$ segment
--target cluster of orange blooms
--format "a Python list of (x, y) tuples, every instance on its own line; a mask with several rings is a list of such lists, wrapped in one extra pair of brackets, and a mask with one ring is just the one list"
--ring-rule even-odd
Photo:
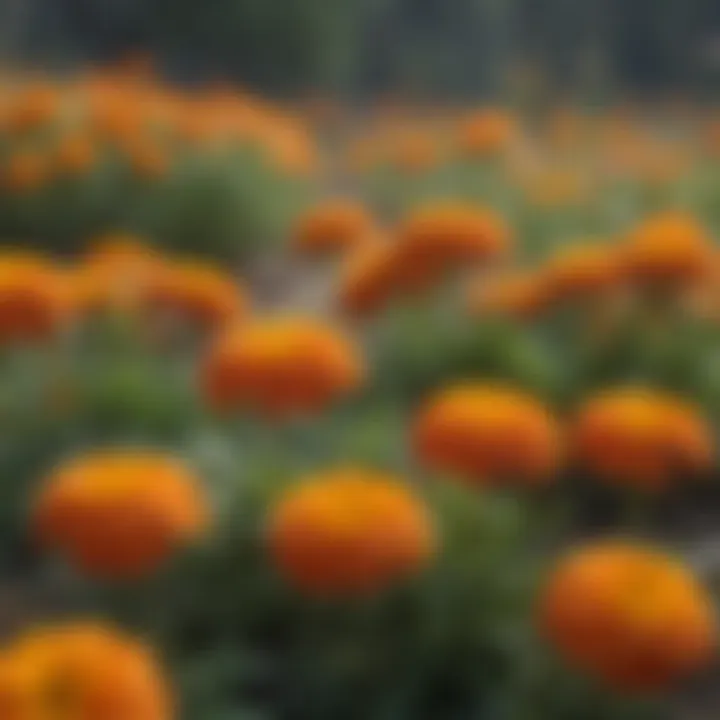
[(253, 94), (222, 86), (191, 93), (164, 83), (147, 68), (130, 67), (95, 71), (83, 77), (64, 80), (20, 76), (6, 81), (0, 111), (0, 137), (6, 140), (0, 171), (0, 179), (6, 191), (20, 193), (34, 190), (54, 180), (83, 177), (99, 166), (109, 157), (122, 157), (138, 179), (152, 181), (168, 174), (176, 157), (186, 149), (230, 148), (234, 146), (247, 146), (259, 148), (279, 173), (304, 176), (315, 171), (318, 161), (315, 141), (296, 114), (264, 101)]

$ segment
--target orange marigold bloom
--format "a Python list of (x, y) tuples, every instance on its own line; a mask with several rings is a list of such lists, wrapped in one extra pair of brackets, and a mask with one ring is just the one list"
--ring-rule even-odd
[(563, 248), (553, 255), (544, 271), (545, 281), (548, 286), (548, 291), (554, 300), (569, 300), (597, 295), (617, 286), (622, 279), (622, 267), (617, 253), (613, 248), (599, 244), (578, 242)]
[(62, 465), (50, 475), (40, 493), (34, 511), (34, 526), (45, 543), (56, 548), (74, 564), (90, 575), (111, 578), (128, 578), (142, 576), (155, 570), (172, 552), (196, 538), (207, 526), (209, 513), (207, 501), (196, 477), (177, 459), (157, 452), (119, 449), (95, 452), (75, 459)]
[(527, 320), (539, 316), (546, 308), (550, 298), (544, 276), (536, 272), (528, 271), (518, 271), (492, 277), (482, 276), (470, 285), (468, 296), (468, 309), (473, 316), (482, 317), (497, 315), (520, 320)]
[(659, 552), (636, 545), (605, 541), (576, 549), (564, 558), (552, 574), (540, 602), (539, 621), (543, 632), (556, 648), (574, 665), (616, 689), (627, 692), (643, 692), (664, 690), (674, 682), (709, 663), (717, 642), (717, 624), (712, 602), (697, 580), (682, 563)]
[(215, 327), (223, 323), (244, 317), (248, 303), (244, 290), (233, 277), (215, 267), (195, 262), (167, 262), (162, 269), (152, 275), (147, 287), (144, 300), (147, 307), (175, 315), (201, 327)]
[(494, 156), (507, 149), (517, 133), (517, 125), (515, 119), (508, 113), (498, 109), (487, 109), (478, 112), (464, 121), (460, 128), (458, 141), (460, 149), (464, 156), (473, 159), (482, 159)]
[(47, 125), (55, 119), (58, 114), (60, 106), (60, 98), (56, 89), (49, 85), (37, 84), (26, 88), (14, 99), (8, 110), (6, 121), (8, 129), (15, 132), (28, 132)]
[(374, 221), (367, 208), (358, 202), (343, 199), (328, 201), (312, 208), (297, 220), (293, 241), (295, 249), (302, 253), (313, 254), (335, 254), (356, 247), (371, 237), (374, 229)]
[(150, 282), (163, 269), (163, 259), (155, 250), (143, 243), (141, 239), (129, 233), (118, 232), (106, 235), (95, 240), (74, 275), (72, 285), (77, 306), (83, 311), (103, 311), (113, 309), (134, 309), (144, 299)]
[(424, 505), (401, 480), (385, 474), (357, 469), (342, 469), (313, 476), (288, 490), (271, 510), (268, 531), (269, 549), (280, 571), (299, 590), (312, 596), (339, 597), (376, 592), (396, 581), (416, 572), (429, 562), (436, 549), (435, 528)]
[(664, 488), (672, 481), (688, 475), (696, 475), (711, 469), (714, 457), (713, 433), (708, 423), (692, 405), (664, 392), (635, 388), (622, 388), (605, 392), (592, 398), (581, 409), (574, 428), (574, 448), (578, 460), (600, 478), (609, 482), (652, 490)]
[(56, 148), (54, 160), (56, 168), (63, 174), (71, 176), (82, 176), (92, 168), (96, 161), (95, 145), (89, 137), (79, 134), (68, 136), (62, 139)]
[(51, 177), (51, 167), (48, 159), (45, 155), (27, 150), (15, 152), (7, 159), (4, 166), (0, 171), (0, 183), (7, 191), (17, 193), (26, 193), (36, 190), (44, 185)]
[(6, 252), (0, 254), (0, 343), (36, 341), (48, 339), (57, 333), (67, 319), (70, 306), (66, 284), (60, 271), (49, 261), (39, 256), (20, 253)]
[(272, 417), (283, 417), (315, 411), (356, 389), (363, 379), (364, 367), (357, 350), (349, 340), (335, 329), (313, 319), (301, 317), (282, 317), (255, 321), (241, 327), (231, 327), (221, 334), (210, 350), (202, 369), (202, 382), (207, 399), (215, 408), (228, 410), (248, 406)]
[(11, 642), (0, 657), (0, 716), (5, 720), (25, 720), (61, 718), (68, 720), (96, 720), (101, 717), (116, 720), (171, 720), (174, 714), (165, 678), (153, 654), (144, 644), (123, 634), (111, 627), (95, 623), (81, 622), (40, 627), (27, 632)]
[(425, 465), (434, 470), (454, 475), (473, 484), (487, 485), (517, 481), (534, 484), (551, 480), (559, 467), (561, 458), (561, 433), (558, 425), (549, 410), (538, 401), (520, 391), (497, 385), (476, 383), (457, 386), (443, 391), (431, 399), (420, 413), (413, 427), (413, 445), (418, 456)]
[(461, 267), (467, 264), (491, 260), (508, 250), (510, 242), (509, 230), (503, 220), (491, 210), (461, 202), (440, 202), (423, 206), (413, 212), (402, 222), (398, 232), (398, 244), (397, 259), (400, 279), (407, 276), (410, 285), (416, 284), (413, 279), (420, 278), (423, 285), (425, 278), (434, 278), (447, 269)]
[(349, 256), (340, 274), (339, 289), (339, 302), (344, 311), (354, 316), (367, 316), (378, 312), (387, 304), (396, 288), (394, 287), (396, 270), (396, 265), (394, 257), (395, 247), (388, 242), (378, 241), (359, 248)]
[(711, 240), (704, 228), (691, 215), (680, 212), (670, 211), (657, 214), (640, 223), (631, 233), (627, 244), (625, 260), (627, 269), (631, 276), (639, 280), (665, 284), (680, 285), (691, 284), (704, 277), (709, 270), (713, 261), (713, 248)]

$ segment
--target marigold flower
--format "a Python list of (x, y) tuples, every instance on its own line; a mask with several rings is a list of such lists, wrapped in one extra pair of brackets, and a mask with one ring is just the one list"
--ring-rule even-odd
[(460, 128), (458, 141), (460, 150), (465, 157), (473, 159), (482, 159), (494, 156), (505, 150), (517, 134), (517, 126), (515, 120), (510, 114), (498, 109), (487, 109), (478, 112), (464, 121)]
[(177, 549), (195, 539), (207, 525), (209, 512), (206, 498), (196, 478), (180, 461), (157, 452), (119, 449), (94, 452), (72, 460), (62, 465), (50, 475), (40, 493), (35, 506), (33, 521), (37, 532), (46, 545), (56, 548), (74, 564), (90, 575), (106, 578), (134, 578), (152, 572)]
[(21, 253), (7, 252), (0, 254), (0, 344), (46, 340), (55, 335), (69, 317), (70, 304), (66, 284), (58, 268), (41, 256)]
[(12, 101), (5, 119), (8, 129), (13, 132), (29, 132), (47, 125), (55, 119), (60, 109), (60, 101), (58, 91), (50, 85), (36, 84), (26, 88), (16, 97)]
[(216, 327), (229, 321), (239, 319), (244, 316), (247, 308), (247, 298), (241, 286), (234, 278), (215, 267), (195, 262), (167, 262), (159, 271), (152, 274), (147, 285), (144, 299), (146, 307), (175, 315), (201, 327)]
[(359, 248), (349, 256), (341, 271), (338, 290), (339, 302), (344, 311), (354, 316), (367, 316), (378, 312), (386, 305), (396, 289), (395, 285), (396, 265), (394, 254), (396, 248), (388, 242), (378, 241)]
[(51, 177), (51, 168), (48, 157), (40, 153), (28, 150), (14, 152), (6, 161), (4, 166), (0, 172), (0, 183), (7, 191), (18, 194), (32, 192), (45, 185)]
[(240, 327), (231, 327), (220, 334), (205, 360), (202, 370), (202, 383), (207, 401), (219, 410), (249, 407), (272, 417), (283, 417), (313, 412), (356, 389), (363, 379), (364, 367), (357, 350), (349, 339), (335, 329), (313, 319), (301, 317), (280, 317), (254, 321)]
[(714, 456), (713, 434), (709, 424), (692, 405), (664, 392), (631, 387), (611, 390), (589, 399), (580, 410), (574, 429), (574, 448), (578, 461), (599, 477), (607, 482), (650, 490), (662, 489), (674, 480), (708, 471), (712, 467)]
[(544, 276), (539, 273), (525, 270), (512, 272), (490, 277), (484, 275), (470, 284), (467, 301), (469, 312), (476, 317), (503, 316), (518, 320), (529, 320), (541, 314), (547, 307), (550, 297)]
[(385, 474), (358, 469), (343, 469), (312, 476), (287, 491), (270, 511), (268, 534), (269, 549), (280, 571), (300, 591), (314, 596), (341, 597), (375, 592), (421, 569), (433, 556), (436, 546), (435, 528), (424, 505), (401, 480)]
[(717, 642), (717, 624), (712, 602), (695, 577), (681, 562), (656, 551), (632, 544), (605, 541), (576, 549), (564, 558), (551, 575), (540, 602), (539, 622), (546, 637), (571, 663), (615, 689), (627, 692), (663, 691), (676, 681), (709, 663)]
[(470, 263), (486, 262), (494, 259), (508, 250), (510, 242), (509, 230), (502, 219), (491, 210), (460, 202), (440, 202), (422, 206), (405, 218), (398, 231), (396, 258), (397, 266), (396, 281), (402, 286), (423, 288), (441, 276), (446, 270), (463, 267)]
[(625, 263), (630, 276), (645, 282), (675, 285), (687, 285), (702, 279), (710, 269), (713, 261), (713, 248), (711, 240), (705, 230), (691, 215), (680, 212), (670, 211), (652, 216), (641, 223), (630, 234), (625, 254)]
[(144, 644), (123, 634), (111, 627), (95, 623), (82, 622), (34, 628), (12, 641), (0, 657), (0, 713), (4, 720), (25, 720), (61, 717), (66, 720), (95, 720), (100, 717), (116, 720), (171, 720), (174, 714), (166, 681), (154, 655)]
[(332, 254), (341, 253), (355, 247), (372, 237), (374, 221), (367, 209), (360, 203), (349, 200), (331, 200), (314, 207), (298, 219), (294, 233), (294, 246), (297, 251), (307, 254)]
[(558, 424), (549, 411), (538, 401), (520, 391), (498, 385), (469, 383), (444, 390), (430, 400), (420, 412), (413, 429), (413, 444), (417, 455), (424, 464), (433, 470), (451, 474), (472, 484), (489, 485), (516, 482), (535, 484), (551, 480), (559, 467), (561, 458), (561, 434)]
[(622, 279), (622, 267), (617, 253), (613, 248), (595, 243), (578, 242), (561, 249), (553, 255), (544, 271), (545, 281), (548, 286), (548, 293), (556, 301), (571, 300), (594, 296), (595, 297), (617, 286)]
[(84, 135), (78, 134), (64, 137), (55, 149), (54, 165), (61, 174), (72, 176), (81, 176), (85, 174), (92, 168), (96, 161), (95, 145), (90, 138)]

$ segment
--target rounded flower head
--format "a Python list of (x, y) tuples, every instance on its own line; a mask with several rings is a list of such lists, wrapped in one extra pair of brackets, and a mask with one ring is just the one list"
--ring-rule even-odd
[(51, 168), (47, 157), (40, 153), (28, 150), (14, 152), (6, 161), (4, 166), (0, 172), (0, 183), (10, 192), (19, 194), (32, 192), (44, 186), (51, 177)]
[(251, 322), (241, 327), (231, 327), (223, 331), (209, 351), (202, 369), (202, 383), (208, 403), (220, 410), (231, 410), (246, 407), (276, 418), (315, 412), (337, 399), (355, 390), (363, 379), (364, 367), (357, 350), (350, 340), (335, 329), (309, 318), (299, 317), (281, 317)]
[(55, 150), (54, 163), (57, 170), (64, 175), (74, 177), (84, 175), (92, 168), (96, 161), (95, 145), (90, 137), (80, 134), (66, 136), (61, 140)]
[(350, 200), (339, 199), (325, 202), (312, 208), (297, 221), (294, 233), (294, 247), (299, 252), (307, 254), (333, 254), (342, 253), (361, 244), (372, 236), (374, 225), (373, 219), (367, 209), (360, 203)]
[(287, 491), (270, 511), (268, 534), (269, 549), (280, 571), (297, 589), (310, 595), (335, 597), (362, 594), (378, 591), (395, 581), (416, 572), (429, 561), (434, 553), (436, 544), (434, 527), (425, 507), (402, 482), (391, 476), (358, 469), (345, 469), (321, 474), (307, 479)]
[(493, 260), (507, 251), (510, 243), (509, 231), (503, 220), (491, 210), (460, 202), (442, 202), (425, 205), (414, 211), (402, 222), (398, 232), (397, 248), (398, 282), (410, 285), (423, 285), (439, 276), (446, 270), (460, 268), (472, 264)]
[(60, 108), (60, 101), (58, 91), (50, 85), (37, 84), (28, 87), (16, 97), (12, 101), (6, 121), (9, 130), (22, 133), (32, 131), (47, 125), (57, 116)]
[(691, 284), (705, 277), (713, 261), (713, 248), (711, 240), (701, 225), (690, 215), (678, 212), (664, 212), (651, 217), (639, 224), (630, 235), (626, 251), (625, 259), (627, 270), (632, 277), (642, 281), (661, 284), (682, 285)]
[(409, 175), (421, 174), (430, 170), (438, 165), (439, 159), (439, 149), (438, 144), (432, 134), (421, 129), (404, 128), (401, 132), (396, 133), (389, 144), (388, 151), (390, 163), (393, 167)]
[(354, 316), (367, 316), (377, 313), (387, 304), (396, 289), (395, 285), (396, 265), (394, 256), (395, 250), (394, 246), (387, 242), (378, 241), (359, 248), (349, 256), (340, 274), (339, 287), (339, 302), (344, 311)]
[(559, 466), (561, 458), (561, 435), (559, 427), (550, 412), (541, 403), (520, 391), (500, 386), (477, 383), (458, 386), (443, 391), (429, 401), (415, 422), (413, 440), (416, 453), (425, 465), (436, 471), (450, 474), (473, 484), (488, 485), (512, 482), (535, 484), (551, 480)]
[(216, 327), (224, 323), (244, 317), (247, 307), (247, 299), (244, 291), (234, 278), (215, 267), (195, 262), (167, 262), (162, 269), (152, 275), (146, 290), (145, 302), (148, 307), (169, 313), (186, 320), (200, 327)]
[(527, 320), (537, 317), (546, 309), (549, 299), (548, 289), (543, 277), (538, 273), (530, 271), (518, 271), (493, 277), (482, 276), (471, 284), (468, 294), (468, 309), (471, 314), (478, 317), (497, 316), (506, 317), (517, 320)]
[(571, 663), (617, 690), (628, 692), (660, 691), (709, 662), (716, 644), (717, 628), (712, 602), (689, 570), (679, 562), (656, 551), (630, 544), (604, 542), (573, 550), (552, 573), (540, 603), (539, 622), (546, 637)]
[(62, 718), (66, 720), (96, 720), (101, 717), (116, 720), (169, 720), (174, 716), (164, 676), (154, 656), (144, 644), (120, 633), (111, 627), (93, 623), (74, 623), (35, 628), (11, 642), (0, 657), (0, 713), (4, 720), (34, 720)]
[(459, 134), (459, 147), (464, 156), (471, 159), (481, 159), (496, 156), (507, 148), (517, 134), (517, 127), (514, 118), (504, 111), (497, 109), (486, 109), (478, 112), (463, 122)]
[(74, 564), (90, 575), (113, 578), (137, 577), (152, 572), (177, 549), (197, 537), (208, 523), (208, 504), (198, 481), (186, 467), (174, 458), (159, 453), (121, 449), (98, 452), (77, 458), (59, 467), (47, 480), (38, 497), (34, 512), (34, 524), (39, 535), (47, 545), (56, 548)]
[(622, 388), (606, 392), (590, 399), (580, 410), (574, 429), (574, 449), (578, 461), (600, 478), (608, 482), (651, 490), (662, 489), (674, 480), (706, 472), (712, 467), (714, 456), (712, 429), (696, 409), (676, 397), (661, 392), (635, 388)]
[(45, 340), (50, 338), (58, 332), (68, 318), (69, 305), (67, 287), (58, 268), (40, 256), (19, 253), (7, 252), (0, 254), (0, 344)]
[(109, 234), (95, 240), (76, 272), (73, 284), (77, 303), (80, 309), (86, 311), (100, 311), (137, 308), (139, 303), (143, 300), (152, 279), (160, 272), (164, 265), (163, 259), (157, 252), (135, 236), (127, 233), (118, 232)]
[(599, 295), (617, 286), (622, 278), (622, 270), (617, 253), (611, 248), (599, 244), (575, 243), (558, 251), (550, 260), (544, 272), (549, 294), (556, 300), (571, 300)]

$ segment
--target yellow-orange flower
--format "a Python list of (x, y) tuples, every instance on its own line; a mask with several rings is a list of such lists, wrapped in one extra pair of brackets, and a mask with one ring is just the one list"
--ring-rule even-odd
[(631, 387), (611, 390), (589, 399), (580, 410), (574, 429), (574, 449), (578, 461), (600, 478), (608, 482), (649, 490), (662, 489), (674, 480), (706, 472), (712, 467), (714, 455), (712, 430), (707, 422), (692, 405), (664, 392)]
[(16, 97), (12, 101), (5, 119), (9, 130), (16, 132), (28, 132), (49, 124), (58, 114), (60, 107), (59, 95), (56, 89), (51, 86), (42, 84), (36, 84), (26, 88)]
[(88, 172), (94, 165), (96, 161), (95, 145), (90, 137), (80, 134), (75, 134), (63, 138), (55, 149), (54, 162), (56, 168), (62, 174), (72, 176), (81, 176)]
[(464, 121), (460, 127), (458, 142), (461, 153), (467, 158), (476, 159), (483, 159), (495, 156), (508, 148), (517, 133), (517, 126), (515, 120), (510, 114), (498, 109), (487, 109), (478, 112)]
[(605, 541), (576, 549), (561, 561), (552, 574), (540, 602), (539, 623), (546, 637), (577, 668), (624, 692), (644, 692), (664, 690), (676, 681), (709, 663), (717, 642), (717, 625), (712, 602), (691, 572), (680, 562), (657, 551), (632, 544)]
[(359, 353), (351, 341), (334, 328), (309, 318), (299, 317), (280, 317), (253, 321), (242, 327), (231, 327), (222, 333), (211, 348), (202, 369), (202, 383), (208, 403), (217, 408), (225, 411), (248, 406), (271, 417), (283, 417), (315, 411), (356, 389), (363, 379), (364, 369)]
[(294, 248), (300, 252), (310, 254), (334, 254), (343, 252), (356, 247), (372, 237), (374, 221), (367, 209), (361, 203), (350, 200), (332, 200), (313, 207), (298, 219), (294, 233)]
[(527, 320), (537, 317), (546, 309), (550, 298), (544, 276), (539, 273), (525, 270), (512, 272), (491, 277), (484, 275), (471, 283), (467, 299), (469, 312), (475, 317), (501, 316), (521, 320)]
[(163, 258), (139, 238), (129, 233), (118, 232), (108, 234), (94, 241), (79, 267), (75, 271), (72, 277), (72, 285), (76, 304), (81, 311), (131, 310), (136, 309), (146, 296), (147, 290), (152, 280), (162, 269), (164, 265)]
[(652, 216), (641, 223), (630, 233), (625, 254), (625, 261), (629, 275), (638, 280), (658, 284), (684, 285), (691, 284), (703, 278), (711, 268), (713, 260), (713, 248), (711, 240), (702, 225), (691, 215), (674, 211), (668, 211)]
[(224, 323), (242, 318), (245, 314), (248, 302), (244, 290), (234, 278), (219, 269), (209, 265), (189, 261), (181, 262), (166, 262), (161, 269), (150, 277), (145, 293), (145, 304), (148, 308), (169, 313), (199, 326), (209, 328), (216, 327)]
[(357, 469), (341, 469), (309, 477), (286, 492), (270, 511), (268, 534), (269, 549), (280, 571), (298, 590), (314, 596), (339, 597), (375, 592), (421, 569), (433, 556), (436, 546), (435, 529), (424, 504), (400, 480), (382, 473)]
[(0, 184), (9, 192), (20, 194), (34, 191), (46, 184), (51, 177), (51, 166), (48, 157), (38, 152), (23, 150), (11, 154), (0, 171)]
[(96, 720), (103, 718), (118, 720), (171, 720), (174, 713), (165, 678), (153, 653), (141, 642), (105, 625), (88, 622), (78, 622), (33, 628), (9, 643), (0, 656), (0, 716), (5, 720)]
[(488, 485), (518, 482), (526, 484), (534, 484), (551, 481), (561, 462), (561, 433), (557, 423), (549, 411), (542, 403), (520, 391), (502, 386), (478, 383), (469, 383), (444, 390), (430, 400), (420, 412), (413, 429), (413, 444), (417, 455), (424, 464), (433, 470), (450, 474), (473, 484)]
[(395, 248), (390, 242), (377, 241), (359, 248), (349, 256), (340, 274), (338, 294), (340, 305), (344, 311), (354, 316), (366, 316), (374, 314), (381, 310), (391, 298), (395, 290), (395, 277), (396, 265), (394, 256)]
[(397, 271), (397, 281), (410, 287), (426, 285), (442, 275), (444, 271), (494, 259), (506, 252), (510, 244), (510, 235), (506, 223), (491, 210), (461, 202), (440, 202), (425, 205), (412, 212), (403, 220), (398, 231), (398, 245), (396, 253)]
[(49, 339), (57, 333), (67, 319), (70, 306), (67, 288), (61, 273), (51, 262), (40, 256), (20, 253), (6, 252), (0, 254), (0, 344), (16, 342), (38, 341)]
[(152, 572), (177, 549), (195, 539), (207, 525), (209, 512), (207, 501), (196, 477), (176, 458), (157, 452), (128, 449), (116, 449), (96, 452), (73, 459), (57, 468), (48, 478), (37, 499), (33, 520), (36, 531), (46, 545), (56, 549), (72, 563), (90, 575), (111, 578), (132, 578)]
[(548, 287), (548, 294), (555, 300), (562, 301), (579, 299), (589, 297), (596, 297), (608, 290), (617, 287), (622, 279), (622, 267), (618, 254), (614, 248), (595, 243), (587, 243), (579, 241), (561, 249), (553, 255), (543, 273)]

